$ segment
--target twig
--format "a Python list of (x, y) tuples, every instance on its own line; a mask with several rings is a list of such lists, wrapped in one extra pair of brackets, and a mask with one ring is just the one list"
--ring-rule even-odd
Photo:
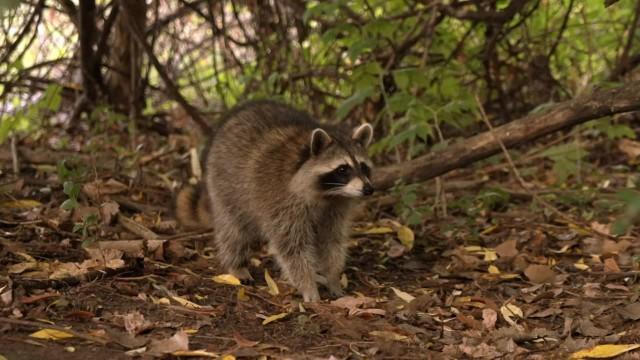
[(530, 187), (521, 176), (510, 155), (510, 154), (501, 139), (494, 134), (494, 129), (487, 117), (479, 97), (475, 94), (474, 96), (482, 119), (488, 128), (491, 136), (499, 145), (509, 165), (510, 169), (521, 187), (529, 195), (536, 201), (569, 223), (579, 224), (586, 230), (598, 235), (613, 239), (614, 237), (608, 234), (600, 232), (565, 214), (559, 210), (542, 198), (536, 193), (530, 191)]
[(11, 151), (12, 159), (13, 171), (15, 175), (19, 175), (20, 169), (17, 151), (16, 139), (15, 136), (11, 136)]
[(45, 323), (41, 323), (33, 321), (13, 319), (10, 318), (0, 317), (0, 322), (16, 325), (39, 328), (40, 329), (52, 329), (64, 332), (72, 335), (75, 337), (85, 340), (97, 343), (104, 345), (108, 344), (110, 341), (106, 339), (102, 339), (71, 330), (61, 326)]

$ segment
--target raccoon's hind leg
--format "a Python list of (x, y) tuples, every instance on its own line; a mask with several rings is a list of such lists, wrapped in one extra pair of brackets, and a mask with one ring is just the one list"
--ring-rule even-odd
[(254, 241), (259, 241), (256, 237), (257, 232), (251, 232), (252, 227), (239, 217), (229, 212), (229, 210), (217, 204), (214, 204), (214, 240), (217, 252), (216, 255), (222, 267), (229, 273), (244, 281), (249, 282), (254, 281), (249, 271), (248, 267)]

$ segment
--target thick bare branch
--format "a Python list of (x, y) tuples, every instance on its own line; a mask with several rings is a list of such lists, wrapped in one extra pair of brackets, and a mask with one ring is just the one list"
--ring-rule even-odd
[(427, 180), (493, 155), (500, 151), (500, 144), (492, 138), (495, 134), (508, 147), (516, 146), (554, 132), (594, 119), (619, 113), (640, 110), (640, 82), (634, 82), (620, 88), (594, 91), (594, 93), (568, 101), (560, 103), (547, 112), (529, 115), (494, 129), (494, 134), (487, 132), (466, 139), (450, 146), (444, 150), (427, 154), (410, 161), (383, 167), (377, 170), (374, 180), (375, 186), (380, 189), (390, 188), (399, 178), (405, 182), (415, 182)]

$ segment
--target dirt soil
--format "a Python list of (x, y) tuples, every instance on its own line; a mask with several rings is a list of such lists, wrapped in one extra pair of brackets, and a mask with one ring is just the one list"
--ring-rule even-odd
[[(117, 135), (86, 139), (74, 137), (65, 150), (51, 148), (52, 138), (66, 136), (61, 132), (44, 141), (24, 141), (21, 148), (32, 153), (21, 158), (21, 174), (13, 175), (10, 163), (2, 164), (0, 221), (0, 354), (10, 360), (33, 359), (124, 359), (132, 356), (178, 358), (181, 351), (204, 350), (203, 356), (235, 358), (358, 359), (462, 359), (469, 358), (564, 359), (576, 351), (600, 344), (640, 344), (640, 292), (639, 273), (640, 239), (634, 231), (619, 237), (610, 236), (614, 212), (600, 203), (614, 198), (613, 189), (622, 188), (629, 173), (615, 164), (587, 169), (580, 187), (554, 187), (549, 164), (540, 161), (523, 165), (528, 167), (528, 179), (538, 191), (521, 189), (509, 174), (507, 163), (483, 162), (471, 169), (452, 172), (442, 180), (446, 194), (446, 216), (441, 199), (434, 207), (433, 181), (420, 186), (413, 208), (424, 206), (438, 210), (425, 212), (424, 221), (409, 226), (394, 210), (403, 194), (388, 191), (367, 202), (357, 216), (344, 283), (347, 296), (332, 300), (323, 289), (321, 303), (307, 304), (280, 278), (278, 269), (265, 251), (254, 254), (251, 270), (256, 282), (250, 285), (227, 284), (215, 262), (206, 241), (209, 230), (185, 232), (176, 225), (169, 210), (173, 192), (190, 177), (189, 148), (198, 143), (183, 135), (139, 137), (143, 147), (130, 149)], [(621, 359), (640, 359), (640, 350), (620, 354)], [(42, 329), (57, 330), (68, 338), (46, 339), (60, 333), (35, 333)], [(265, 270), (277, 281), (275, 287), (265, 281)]]

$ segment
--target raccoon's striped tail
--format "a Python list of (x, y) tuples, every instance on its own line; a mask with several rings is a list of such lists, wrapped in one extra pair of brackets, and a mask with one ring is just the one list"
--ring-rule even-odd
[(180, 190), (175, 198), (174, 207), (174, 214), (180, 225), (187, 229), (206, 228), (210, 228), (212, 223), (212, 215), (210, 208), (209, 197), (203, 184), (200, 183), (195, 186), (186, 186)]

